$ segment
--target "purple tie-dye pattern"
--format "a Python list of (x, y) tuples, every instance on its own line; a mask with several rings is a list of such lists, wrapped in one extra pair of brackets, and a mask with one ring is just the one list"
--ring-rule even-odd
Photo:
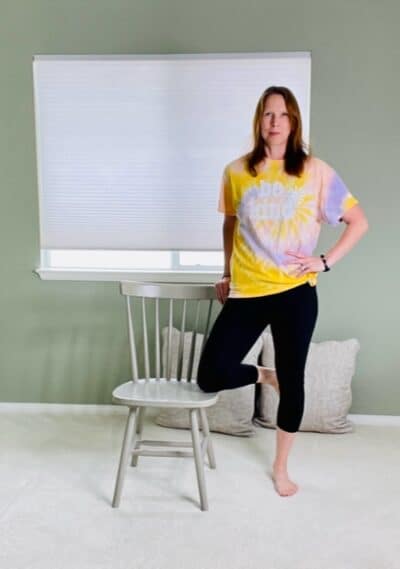
[(277, 253), (268, 248), (266, 243), (260, 243), (256, 240), (254, 235), (251, 231), (249, 227), (240, 222), (240, 231), (245, 241), (250, 248), (257, 257), (265, 261), (270, 263), (272, 262), (277, 265), (279, 264), (277, 259), (278, 257)]
[(335, 173), (327, 189), (326, 200), (323, 209), (323, 214), (326, 221), (332, 225), (337, 225), (341, 222), (339, 220), (342, 214), (342, 209), (343, 203), (348, 194), (348, 190), (343, 181), (337, 173)]
[[(268, 228), (257, 227), (257, 223), (269, 221), (279, 223), (292, 219), (295, 215), (298, 204), (304, 195), (305, 189), (291, 191), (291, 187), (285, 187), (279, 182), (269, 183), (263, 182), (258, 186), (252, 186), (243, 197), (237, 212), (240, 226), (240, 233), (248, 246), (258, 258), (282, 268), (293, 262), (292, 258), (285, 253), (289, 249), (299, 250), (299, 237), (273, 238), (268, 234)], [(307, 244), (305, 248), (301, 248), (302, 254), (307, 254), (313, 248)]]
[[(248, 246), (258, 258), (269, 263), (279, 265), (279, 253), (268, 247), (268, 239), (262, 239), (262, 235), (260, 229), (256, 230), (254, 224), (265, 216), (260, 215), (260, 209), (257, 213), (255, 206), (256, 200), (259, 198), (267, 197), (267, 194), (273, 192), (279, 192), (279, 187), (275, 189), (267, 184), (263, 184), (261, 188), (257, 186), (248, 189), (239, 206), (237, 214), (239, 221), (241, 234)], [(270, 214), (273, 214), (276, 222), (276, 212), (271, 211)]]
[(275, 259), (276, 263), (278, 266), (282, 266), (288, 263), (290, 259), (289, 258), (286, 254), (282, 253), (276, 253), (275, 255)]

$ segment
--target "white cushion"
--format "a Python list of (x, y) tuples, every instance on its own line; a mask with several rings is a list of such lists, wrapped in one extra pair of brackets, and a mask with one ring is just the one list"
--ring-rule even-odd
[[(299, 429), (301, 431), (312, 431), (326, 433), (344, 433), (353, 431), (353, 424), (347, 417), (352, 401), (351, 382), (355, 371), (356, 357), (361, 345), (356, 338), (342, 341), (326, 341), (318, 343), (311, 342), (306, 364), (304, 385), (305, 391), (305, 405), (303, 417)], [(279, 396), (273, 387), (267, 384), (261, 385), (258, 407), (258, 415), (253, 421), (262, 426), (275, 428), (279, 400)], [(268, 332), (263, 332), (262, 366), (274, 368), (274, 349), (272, 335)]]
[[(255, 434), (255, 429), (252, 421), (254, 413), (255, 393), (255, 383), (243, 387), (227, 390), (223, 390), (219, 392), (218, 402), (207, 410), (208, 423), (211, 431), (240, 436), (251, 436)], [(190, 428), (189, 416), (188, 411), (170, 408), (162, 410), (156, 418), (156, 423), (162, 426), (174, 428)], [(243, 360), (244, 363), (256, 365), (264, 343), (261, 335)], [(172, 332), (172, 377), (176, 373), (179, 343), (180, 331), (174, 328)], [(184, 342), (182, 375), (185, 379), (187, 373), (192, 333), (187, 331), (184, 335)], [(192, 378), (196, 378), (199, 361), (203, 335), (197, 334)], [(163, 352), (163, 365), (165, 370), (166, 360), (166, 344), (168, 329), (164, 328), (162, 332)]]

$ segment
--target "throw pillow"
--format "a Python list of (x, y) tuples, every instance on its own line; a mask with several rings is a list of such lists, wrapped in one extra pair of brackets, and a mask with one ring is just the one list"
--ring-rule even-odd
[[(311, 431), (325, 433), (345, 433), (353, 431), (354, 424), (347, 417), (352, 401), (351, 382), (355, 371), (356, 357), (361, 345), (356, 338), (342, 341), (326, 341), (318, 343), (311, 342), (306, 364), (304, 385), (305, 391), (305, 405), (303, 417), (299, 429), (301, 431)], [(256, 424), (267, 427), (275, 428), (279, 400), (279, 396), (273, 387), (267, 384), (261, 385), (258, 407), (258, 416), (253, 420)], [(274, 368), (274, 348), (272, 336), (269, 332), (263, 332), (263, 338), (262, 365), (269, 368)]]

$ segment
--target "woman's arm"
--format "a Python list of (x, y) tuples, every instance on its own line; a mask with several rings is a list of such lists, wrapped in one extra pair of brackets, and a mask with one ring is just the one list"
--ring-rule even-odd
[[(325, 255), (326, 261), (329, 267), (333, 266), (334, 264), (350, 251), (366, 232), (368, 229), (368, 221), (360, 205), (356, 204), (345, 213), (342, 217), (347, 226), (337, 242)], [(287, 251), (287, 253), (294, 258), (294, 262), (297, 262), (299, 267), (296, 273), (297, 278), (310, 272), (320, 272), (324, 270), (324, 265), (320, 257), (309, 257), (297, 254), (293, 252)]]
[(236, 216), (229, 215), (225, 214), (223, 225), (223, 236), (224, 258), (224, 275), (230, 276), (230, 261), (232, 253), (233, 243), (233, 238), (234, 230), (236, 222)]
[(326, 260), (329, 267), (333, 266), (334, 264), (350, 251), (366, 232), (368, 229), (368, 221), (360, 205), (357, 204), (348, 210), (342, 217), (347, 226), (337, 242), (325, 255)]
[(223, 225), (223, 236), (224, 258), (224, 272), (222, 278), (215, 284), (217, 299), (223, 304), (228, 296), (230, 285), (230, 262), (233, 246), (233, 238), (236, 221), (236, 216), (229, 215), (225, 214)]

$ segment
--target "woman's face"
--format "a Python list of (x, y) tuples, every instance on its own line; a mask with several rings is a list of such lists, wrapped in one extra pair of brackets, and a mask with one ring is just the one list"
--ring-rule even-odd
[(266, 99), (261, 124), (261, 135), (267, 146), (281, 146), (286, 148), (287, 141), (291, 130), (290, 120), (285, 101), (282, 95), (276, 94), (272, 94)]

